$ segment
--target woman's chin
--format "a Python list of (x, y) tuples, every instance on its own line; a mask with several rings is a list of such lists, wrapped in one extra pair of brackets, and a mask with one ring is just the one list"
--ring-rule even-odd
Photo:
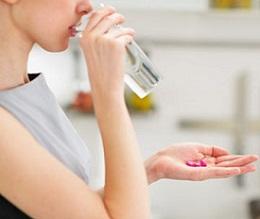
[(62, 52), (66, 50), (68, 48), (69, 44), (69, 37), (68, 39), (54, 43), (45, 45), (41, 45), (40, 43), (40, 45), (43, 49), (49, 52)]

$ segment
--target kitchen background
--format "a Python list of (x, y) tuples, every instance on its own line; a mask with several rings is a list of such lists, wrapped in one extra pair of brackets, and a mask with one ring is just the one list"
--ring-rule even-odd
[[(120, 13), (124, 14), (127, 20), (124, 25), (132, 27), (137, 31), (136, 40), (147, 53), (157, 67), (164, 78), (152, 94), (143, 100), (138, 99), (126, 87), (126, 99), (140, 144), (144, 160), (161, 148), (179, 142), (201, 142), (220, 145), (233, 152), (250, 153), (260, 154), (260, 0), (181, 0), (103, 0), (104, 3), (114, 5)], [(247, 175), (241, 180), (235, 178), (197, 182), (162, 180), (150, 186), (153, 219), (260, 219), (260, 185), (260, 167), (257, 163), (258, 171)], [(90, 184), (97, 188), (103, 185), (104, 179), (104, 162), (101, 141), (94, 115), (91, 111), (90, 87), (88, 81), (86, 67), (76, 39), (72, 39), (68, 50), (58, 54), (49, 53), (35, 46), (31, 54), (28, 68), (30, 72), (43, 72), (50, 87), (81, 136), (86, 142), (92, 154), (92, 175)], [(75, 100), (82, 94), (86, 104), (82, 109), (75, 107)], [(228, 124), (232, 124), (236, 128), (232, 130)]]

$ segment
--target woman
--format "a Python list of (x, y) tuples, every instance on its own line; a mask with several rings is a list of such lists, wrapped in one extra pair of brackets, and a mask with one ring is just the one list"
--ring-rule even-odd
[[(56, 218), (127, 219), (146, 219), (150, 218), (149, 198), (147, 185), (163, 178), (189, 180), (203, 180), (211, 178), (223, 178), (254, 171), (256, 167), (251, 163), (257, 160), (258, 156), (250, 155), (243, 156), (229, 154), (226, 150), (220, 147), (192, 143), (173, 145), (163, 149), (143, 163), (134, 131), (124, 100), (124, 85), (123, 80), (125, 49), (125, 45), (131, 41), (136, 33), (130, 28), (108, 31), (113, 25), (124, 23), (124, 17), (116, 12), (115, 8), (107, 7), (93, 12), (90, 0), (0, 0), (0, 41), (0, 155), (0, 218)], [(67, 119), (48, 87), (42, 74), (27, 74), (26, 67), (29, 53), (32, 47), (36, 43), (46, 50), (52, 52), (64, 51), (68, 46), (69, 38), (75, 36), (75, 28), (82, 16), (91, 13), (88, 24), (80, 41), (80, 45), (84, 53), (91, 85), (95, 111), (103, 142), (106, 174), (104, 187), (97, 191), (92, 189), (88, 185), (88, 172), (89, 164), (88, 150)], [(186, 161), (205, 161), (208, 167), (189, 167)]]

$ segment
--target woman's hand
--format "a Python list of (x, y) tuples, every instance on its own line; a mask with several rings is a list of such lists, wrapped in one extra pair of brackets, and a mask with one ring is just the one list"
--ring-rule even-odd
[[(184, 143), (180, 144), (176, 144), (159, 151), (157, 154), (151, 157), (145, 161), (145, 165), (147, 173), (149, 184), (163, 178), (170, 179), (185, 180), (200, 181), (212, 178), (224, 178), (255, 171), (256, 167), (252, 163), (260, 158), (256, 155), (235, 155), (229, 154), (229, 152), (222, 148), (217, 146), (208, 146), (203, 144), (195, 143)], [(199, 161), (201, 160), (205, 161), (207, 165), (206, 167), (191, 167), (186, 164), (187, 161)]]
[(91, 15), (87, 26), (83, 33), (80, 43), (84, 53), (88, 68), (88, 71), (94, 102), (105, 103), (109, 104), (114, 101), (120, 99), (120, 101), (124, 101), (124, 84), (123, 79), (125, 68), (126, 45), (133, 40), (135, 32), (132, 28), (113, 28), (115, 25), (123, 23), (125, 19), (121, 14), (116, 13), (114, 7), (107, 6), (107, 7), (94, 11)]

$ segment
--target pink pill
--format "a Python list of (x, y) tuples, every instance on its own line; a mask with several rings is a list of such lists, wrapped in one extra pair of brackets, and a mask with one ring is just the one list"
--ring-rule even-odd
[(193, 167), (206, 167), (207, 165), (207, 164), (204, 160), (200, 160), (200, 161), (195, 162), (197, 161), (188, 161), (187, 160), (186, 165)]
[(200, 166), (202, 167), (206, 167), (207, 165), (207, 164), (204, 160), (200, 160)]
[(186, 165), (193, 167), (198, 167), (199, 165), (199, 164), (193, 161), (188, 161), (187, 160)]

